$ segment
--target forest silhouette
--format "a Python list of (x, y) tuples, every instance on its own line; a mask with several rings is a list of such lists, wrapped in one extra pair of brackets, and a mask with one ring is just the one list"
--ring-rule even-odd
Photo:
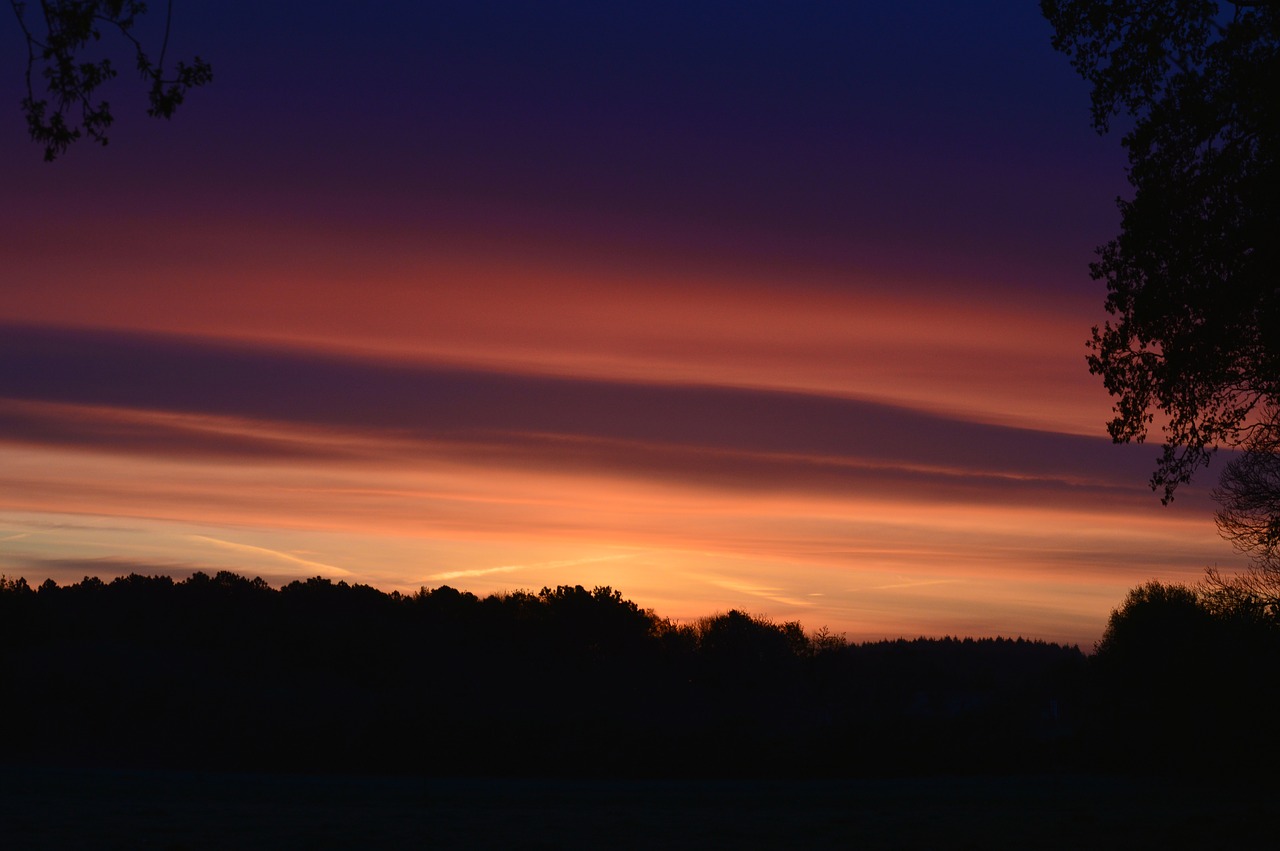
[(318, 577), (275, 587), (222, 571), (188, 578), (134, 575), (65, 585), (0, 579), (0, 704), (5, 730), (0, 761), (66, 765), (255, 770), (388, 772), (489, 776), (870, 776), (1059, 770), (1196, 771), (1265, 764), (1279, 752), (1264, 719), (1277, 698), (1275, 624), (1213, 609), (1187, 587), (1152, 584), (1136, 590), (1114, 614), (1096, 653), (1023, 638), (891, 640), (861, 644), (734, 610), (682, 625), (640, 608), (609, 587), (564, 586), (481, 597), (446, 586), (407, 595)]

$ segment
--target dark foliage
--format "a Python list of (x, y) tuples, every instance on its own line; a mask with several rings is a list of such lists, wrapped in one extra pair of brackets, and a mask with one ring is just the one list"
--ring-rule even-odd
[(105, 34), (109, 43), (113, 35), (129, 47), (136, 71), (147, 87), (149, 116), (171, 118), (190, 90), (212, 82), (212, 67), (197, 55), (190, 63), (179, 61), (169, 68), (166, 64), (173, 2), (166, 3), (162, 42), (154, 59), (136, 35), (137, 20), (147, 12), (147, 4), (136, 0), (40, 0), (35, 11), (28, 17), (28, 2), (9, 0), (27, 45), (26, 94), (21, 103), (32, 140), (44, 146), (44, 160), (52, 161), (83, 135), (105, 146), (114, 116), (108, 101), (99, 99), (99, 89), (119, 73), (109, 56), (96, 55)]
[(1171, 586), (1153, 582), (1134, 590), (1113, 614), (1092, 660), (1073, 648), (1020, 639), (903, 639), (858, 645), (735, 611), (680, 626), (639, 608), (612, 589), (568, 586), (480, 598), (447, 586), (406, 595), (316, 578), (278, 588), (226, 572), (181, 580), (133, 575), (105, 583), (92, 577), (66, 587), (0, 579), (0, 719), (12, 733), (0, 746), (0, 759), (70, 764), (508, 775), (720, 776), (763, 775), (868, 775), (1080, 769), (1228, 774), (1275, 764), (1280, 746), (1270, 715), (1280, 699), (1280, 624), (1272, 610), (1232, 585)]
[(1280, 622), (1244, 598), (1225, 594), (1210, 583), (1198, 588), (1152, 582), (1131, 591), (1121, 607), (1112, 614), (1093, 661), (1097, 677), (1094, 747), (1098, 747), (1100, 760), (1115, 767), (1220, 773), (1245, 769), (1269, 771), (1280, 756), (1280, 734), (1272, 720), (1280, 695)]
[(1053, 44), (1092, 85), (1094, 126), (1104, 132), (1115, 115), (1123, 116), (1133, 198), (1120, 201), (1120, 235), (1102, 247), (1091, 274), (1108, 285), (1107, 311), (1115, 318), (1093, 332), (1089, 365), (1117, 399), (1110, 432), (1116, 441), (1143, 440), (1159, 413), (1166, 446), (1151, 483), (1168, 501), (1220, 445), (1247, 447), (1261, 411), (1280, 403), (1280, 299), (1275, 284), (1280, 267), (1280, 115), (1273, 92), (1280, 77), (1280, 3), (1236, 2), (1231, 10), (1213, 0), (1171, 0), (1155, 3), (1126, 0), (1042, 0), (1041, 8), (1054, 28)]
[(0, 712), (7, 731), (0, 758), (72, 764), (529, 775), (588, 774), (624, 776), (909, 773), (1068, 765), (1085, 682), (1085, 659), (1077, 649), (1018, 639), (890, 641), (853, 647), (823, 632), (811, 639), (795, 623), (777, 624), (736, 611), (680, 626), (639, 608), (612, 589), (569, 586), (481, 598), (446, 587), (405, 595), (316, 578), (275, 589), (260, 581), (220, 572), (176, 582), (167, 577), (128, 576), (106, 583), (90, 578), (64, 587), (0, 581)]
[(1100, 249), (1091, 274), (1108, 285), (1107, 310), (1114, 318), (1092, 334), (1089, 365), (1117, 400), (1109, 431), (1116, 442), (1143, 441), (1158, 420), (1165, 446), (1151, 482), (1167, 503), (1220, 446), (1235, 449), (1214, 492), (1219, 530), (1254, 563), (1239, 577), (1209, 576), (1215, 596), (1238, 610), (1280, 612), (1280, 288), (1280, 114), (1275, 95), (1280, 79), (1280, 2), (1192, 0), (1141, 3), (1130, 0), (1041, 0), (1041, 9), (1054, 28), (1053, 43), (1092, 86), (1093, 125), (1102, 133), (1121, 115), (1133, 197), (1119, 200), (1121, 233)]

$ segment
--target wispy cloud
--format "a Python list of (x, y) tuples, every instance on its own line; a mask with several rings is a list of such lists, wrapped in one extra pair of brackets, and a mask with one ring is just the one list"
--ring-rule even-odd
[(786, 593), (786, 589), (771, 586), (757, 585), (720, 578), (706, 578), (710, 584), (736, 593), (750, 596), (789, 606), (800, 607), (809, 607), (815, 605), (815, 601), (805, 598), (792, 596)]
[(191, 562), (112, 556), (79, 558), (73, 557), (47, 557), (24, 555), (14, 559), (6, 559), (6, 566), (37, 576), (49, 576), (62, 581), (74, 581), (82, 577), (91, 576), (105, 579), (132, 574), (168, 575), (178, 577), (188, 575), (197, 571), (214, 572), (221, 568), (210, 565)]
[(905, 580), (895, 583), (873, 586), (869, 590), (885, 590), (909, 588), (932, 586), (961, 583), (965, 580), (959, 579), (910, 580)]
[(188, 535), (189, 539), (206, 543), (239, 552), (265, 556), (312, 569), (325, 573), (340, 575), (351, 575), (350, 571), (328, 564), (303, 558), (293, 554), (258, 546), (223, 540), (202, 535)]
[(726, 386), (705, 386), (524, 374), (418, 362), (399, 362), (247, 345), (215, 344), (168, 336), (0, 325), (0, 359), (23, 367), (0, 372), (0, 442), (172, 457), (225, 457), (248, 462), (447, 463), (494, 469), (623, 476), (739, 492), (907, 495), (914, 501), (1042, 504), (1150, 501), (1143, 486), (1151, 460), (1142, 448), (1113, 446), (1104, 439), (1002, 426), (848, 397)]
[(515, 564), (484, 568), (443, 572), (426, 576), (427, 580), (448, 580), (514, 572), (531, 569), (555, 569), (575, 566), (585, 564), (619, 560), (629, 558), (632, 554), (618, 554), (612, 555), (574, 559), (556, 560), (523, 564)]

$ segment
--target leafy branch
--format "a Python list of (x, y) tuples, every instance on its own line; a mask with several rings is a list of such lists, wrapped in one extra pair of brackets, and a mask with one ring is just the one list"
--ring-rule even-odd
[[(26, 94), (21, 103), (32, 140), (44, 146), (44, 159), (50, 162), (65, 152), (72, 143), (85, 136), (102, 145), (108, 144), (108, 131), (114, 119), (109, 102), (98, 98), (99, 87), (119, 75), (110, 58), (88, 59), (84, 54), (107, 33), (117, 32), (133, 49), (136, 71), (148, 85), (149, 116), (170, 118), (183, 102), (189, 90), (212, 82), (212, 66), (197, 55), (191, 62), (177, 61), (171, 70), (165, 68), (172, 17), (172, 0), (166, 3), (164, 35), (157, 58), (153, 61), (133, 31), (139, 17), (147, 12), (147, 4), (136, 0), (40, 0), (37, 13), (28, 17), (28, 3), (23, 0), (9, 0), (27, 44)], [(44, 83), (38, 95), (37, 78)]]

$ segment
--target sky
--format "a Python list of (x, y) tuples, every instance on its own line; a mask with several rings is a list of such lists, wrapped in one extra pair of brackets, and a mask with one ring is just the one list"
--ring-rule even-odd
[[(1150, 579), (1194, 582), (1208, 565), (1233, 570), (1243, 562), (1215, 532), (1210, 470), (1165, 507), (1147, 485), (1158, 446), (1112, 446), (1105, 432), (1111, 401), (1084, 361), (1090, 328), (1105, 320), (1103, 284), (1089, 280), (1088, 262), (1119, 225), (1114, 199), (1127, 191), (1120, 140), (1089, 128), (1088, 95), (1031, 2), (435, 2), (246, 4), (178, 0), (168, 55), (211, 60), (215, 82), (192, 93), (170, 123), (146, 118), (143, 87), (125, 71), (106, 93), (116, 115), (108, 147), (81, 142), (51, 165), (28, 137), (20, 109), (25, 48), (15, 21), (0, 24), (0, 186), (0, 573), (31, 581), (228, 570), (280, 584), (316, 575), (406, 592), (446, 584), (479, 594), (562, 585), (607, 586), (678, 621), (736, 609), (867, 640), (924, 635), (1020, 636), (1092, 646), (1127, 590)], [(155, 19), (140, 34), (158, 45)]]

